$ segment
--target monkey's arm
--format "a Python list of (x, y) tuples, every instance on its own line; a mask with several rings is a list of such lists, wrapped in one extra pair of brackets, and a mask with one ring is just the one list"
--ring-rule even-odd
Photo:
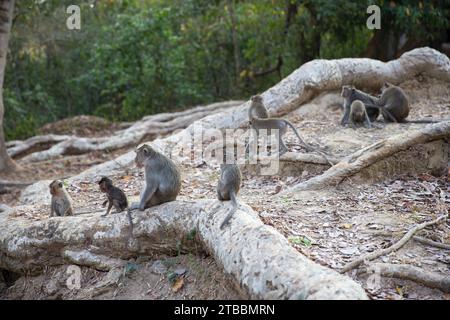
[(365, 119), (364, 124), (366, 128), (372, 128), (372, 125), (370, 120), (366, 109), (364, 109), (364, 111)]
[(102, 203), (102, 207), (105, 207), (109, 200), (108, 199), (106, 200)]
[(146, 184), (144, 192), (142, 193), (138, 209), (141, 211), (144, 211), (146, 207), (146, 205), (149, 201), (155, 192), (157, 188), (156, 181), (151, 181)]
[(111, 209), (113, 205), (112, 201), (109, 201), (107, 210), (105, 214), (101, 216), (107, 216), (110, 212)]
[(347, 102), (347, 98), (344, 103), (344, 114), (341, 120), (341, 125), (343, 126), (348, 125), (349, 121), (350, 111), (350, 104), (348, 100)]
[(54, 201), (52, 201), (51, 204), (51, 210), (50, 217), (53, 217), (55, 213), (54, 205)]

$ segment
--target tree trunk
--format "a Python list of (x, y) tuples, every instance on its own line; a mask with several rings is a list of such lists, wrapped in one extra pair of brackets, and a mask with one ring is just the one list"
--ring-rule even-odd
[(235, 12), (234, 7), (234, 0), (229, 0), (227, 1), (228, 7), (228, 11), (230, 16), (231, 26), (232, 35), (233, 47), (233, 51), (235, 63), (235, 68), (236, 84), (239, 85), (240, 79), (240, 58), (238, 37), (236, 27), (237, 25)]
[(10, 157), (7, 152), (4, 133), (3, 122), (4, 115), (3, 92), (3, 86), (7, 52), (13, 14), (14, 4), (14, 0), (4, 0), (0, 2), (0, 172), (8, 170), (16, 169), (17, 167), (13, 160)]

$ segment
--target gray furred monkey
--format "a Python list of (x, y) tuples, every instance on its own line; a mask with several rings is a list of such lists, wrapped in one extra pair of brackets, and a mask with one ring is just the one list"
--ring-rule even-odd
[(231, 200), (233, 205), (233, 209), (226, 217), (221, 224), (220, 229), (222, 229), (230, 220), (237, 209), (238, 205), (236, 197), (238, 192), (239, 192), (242, 178), (240, 168), (235, 164), (228, 164), (224, 163), (220, 165), (221, 169), (221, 174), (218, 183), (217, 188), (217, 192), (218, 200), (223, 201), (227, 200)]
[(249, 108), (248, 113), (249, 121), (255, 118), (269, 118), (269, 114), (265, 106), (264, 105), (262, 96), (258, 95), (255, 95), (251, 97), (251, 104)]
[(271, 130), (279, 130), (279, 138), (280, 156), (288, 151), (288, 149), (284, 143), (282, 138), (287, 131), (288, 126), (293, 130), (299, 140), (301, 145), (307, 149), (307, 151), (313, 151), (319, 154), (332, 166), (334, 165), (323, 152), (309, 145), (302, 139), (297, 130), (290, 121), (281, 118), (277, 118), (261, 119), (255, 118), (249, 121), (249, 122), (252, 127), (259, 131), (261, 129), (267, 129), (269, 135)]
[(145, 185), (140, 198), (140, 202), (132, 204), (131, 209), (138, 209), (142, 211), (150, 207), (166, 202), (175, 200), (181, 188), (181, 178), (179, 170), (173, 161), (162, 154), (158, 152), (148, 145), (144, 144), (136, 150), (136, 155), (135, 162), (138, 167), (144, 167), (145, 173)]
[(113, 185), (112, 180), (107, 177), (102, 177), (98, 183), (101, 191), (102, 192), (107, 194), (107, 200), (103, 204), (104, 207), (108, 202), (108, 207), (106, 213), (102, 216), (107, 216), (113, 206), (116, 210), (116, 212), (121, 212), (128, 207), (128, 203), (127, 198), (124, 192), (119, 188)]
[(411, 123), (436, 123), (447, 120), (449, 119), (437, 120), (420, 119), (418, 120), (407, 120), (410, 110), (409, 102), (407, 97), (404, 91), (399, 87), (389, 83), (386, 81), (381, 89), (381, 97), (377, 103), (380, 108), (383, 117), (386, 122)]
[(354, 86), (349, 86), (347, 85), (342, 87), (341, 95), (344, 99), (344, 114), (341, 120), (341, 125), (344, 126), (349, 125), (350, 111), (351, 104), (356, 100), (359, 100), (364, 103), (368, 116), (371, 122), (375, 121), (378, 117), (380, 113), (380, 109), (377, 103), (378, 102), (378, 98), (368, 94), (355, 88)]
[(385, 121), (390, 122), (403, 122), (409, 114), (410, 110), (409, 103), (405, 93), (401, 88), (386, 82), (381, 89), (381, 96), (377, 103), (380, 108), (381, 113)]
[(349, 121), (353, 128), (355, 128), (355, 124), (358, 123), (358, 124), (363, 123), (366, 128), (370, 128), (372, 127), (367, 111), (363, 102), (359, 100), (354, 100), (356, 101), (353, 101), (350, 107), (350, 114)]
[[(254, 119), (265, 119), (269, 118), (269, 114), (265, 106), (264, 105), (262, 96), (258, 95), (255, 95), (251, 97), (251, 104), (249, 108), (248, 113), (249, 121), (251, 121)], [(250, 141), (246, 144), (245, 152), (247, 153), (249, 149)], [(256, 140), (258, 136), (258, 131), (256, 128), (252, 128), (256, 130)]]
[(51, 201), (51, 208), (50, 217), (57, 216), (64, 216), (73, 215), (72, 200), (70, 196), (63, 186), (63, 182), (59, 180), (55, 180), (49, 185), (50, 191), (51, 196), (52, 194)]

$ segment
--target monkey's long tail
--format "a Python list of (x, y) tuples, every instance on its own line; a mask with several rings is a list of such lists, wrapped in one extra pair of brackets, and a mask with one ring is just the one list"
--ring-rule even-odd
[(297, 130), (293, 125), (291, 122), (286, 120), (286, 123), (291, 127), (298, 138), (303, 146), (309, 151), (313, 151), (318, 153), (332, 166), (335, 164), (329, 160), (325, 153), (307, 144), (301, 137), (297, 131)]
[(133, 232), (134, 227), (131, 214), (131, 210), (129, 207), (127, 210), (127, 214), (129, 221), (130, 225), (130, 229), (129, 238), (132, 238)]
[(224, 226), (226, 226), (234, 214), (237, 210), (237, 206), (236, 194), (234, 190), (231, 190), (230, 193), (230, 198), (232, 202), (233, 206), (233, 208), (232, 210), (226, 217), (223, 221), (220, 227), (220, 229), (223, 229)]
[(424, 119), (420, 120), (406, 120), (405, 118), (404, 123), (437, 123), (441, 122), (448, 121), (448, 119), (438, 120), (430, 120), (432, 119), (428, 120)]

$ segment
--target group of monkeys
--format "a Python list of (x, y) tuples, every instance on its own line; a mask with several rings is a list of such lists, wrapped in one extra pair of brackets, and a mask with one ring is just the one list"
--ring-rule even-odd
[[(136, 154), (135, 161), (137, 167), (144, 168), (145, 185), (141, 194), (139, 203), (133, 203), (129, 206), (125, 193), (119, 188), (113, 185), (112, 180), (107, 177), (102, 177), (98, 182), (100, 190), (107, 195), (107, 199), (102, 205), (108, 207), (104, 216), (108, 215), (113, 207), (120, 213), (127, 208), (131, 226), (132, 224), (131, 211), (138, 209), (142, 211), (150, 207), (175, 200), (181, 189), (181, 179), (179, 170), (174, 162), (148, 145), (145, 144), (135, 150)], [(410, 111), (408, 100), (402, 89), (386, 82), (381, 90), (381, 94), (379, 98), (372, 96), (351, 86), (343, 86), (341, 94), (344, 99), (344, 114), (340, 124), (345, 126), (350, 123), (353, 127), (357, 123), (363, 124), (367, 127), (371, 127), (372, 122), (376, 120), (381, 112), (385, 121), (392, 122), (404, 122)], [(261, 129), (272, 130), (279, 130), (279, 148), (280, 155), (288, 151), (283, 139), (288, 127), (292, 128), (305, 150), (316, 152), (323, 156), (327, 162), (333, 165), (325, 153), (309, 145), (302, 139), (297, 130), (290, 121), (280, 118), (271, 118), (260, 95), (251, 96), (251, 102), (248, 112), (249, 124), (258, 134)], [(217, 187), (217, 196), (220, 201), (232, 200), (233, 210), (229, 213), (220, 226), (221, 230), (228, 223), (238, 206), (236, 196), (240, 189), (242, 177), (239, 167), (235, 164), (222, 163), (220, 167), (221, 173)], [(61, 180), (55, 180), (50, 184), (51, 204), (51, 218), (55, 215), (60, 216), (73, 215), (72, 201)], [(410, 122), (428, 123), (437, 121), (425, 120), (409, 121)]]
[[(146, 144), (144, 144), (135, 150), (136, 154), (135, 161), (137, 168), (144, 168), (144, 179), (145, 185), (141, 194), (139, 203), (133, 203), (129, 206), (125, 193), (119, 188), (113, 185), (112, 180), (107, 177), (102, 177), (98, 182), (100, 190), (107, 195), (107, 199), (103, 204), (103, 206), (109, 205), (104, 216), (108, 215), (113, 206), (117, 212), (127, 211), (131, 226), (133, 226), (131, 214), (131, 211), (137, 209), (141, 211), (153, 206), (163, 203), (176, 200), (181, 188), (181, 178), (179, 169), (173, 161)], [(236, 196), (239, 191), (241, 183), (241, 173), (239, 167), (235, 164), (221, 164), (221, 175), (218, 182), (217, 189), (217, 196), (220, 201), (231, 200), (233, 205), (233, 210), (229, 213), (220, 226), (221, 230), (228, 223), (238, 206)], [(73, 215), (72, 200), (70, 196), (64, 187), (63, 182), (59, 180), (55, 180), (49, 185), (51, 197), (51, 210), (50, 217), (57, 216), (64, 216)]]
[(363, 124), (366, 128), (371, 128), (373, 123), (378, 117), (380, 112), (385, 122), (390, 122), (403, 123), (407, 122), (412, 123), (434, 123), (440, 121), (428, 120), (406, 120), (409, 114), (410, 110), (409, 102), (407, 96), (401, 88), (392, 84), (385, 82), (381, 89), (381, 93), (380, 97), (376, 97), (359, 90), (352, 86), (343, 86), (341, 95), (344, 99), (344, 114), (341, 121), (341, 125), (346, 126), (350, 123), (354, 129), (356, 124)]

